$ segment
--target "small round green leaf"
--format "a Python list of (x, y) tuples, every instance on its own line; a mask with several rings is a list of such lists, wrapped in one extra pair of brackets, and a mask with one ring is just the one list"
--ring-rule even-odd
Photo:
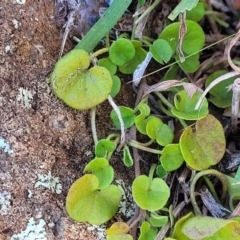
[(117, 70), (117, 66), (114, 64), (112, 62), (109, 58), (103, 58), (98, 61), (98, 65), (104, 67), (108, 70), (111, 75), (114, 75), (115, 74)]
[(162, 208), (166, 203), (170, 195), (170, 191), (168, 186), (167, 185), (163, 180), (159, 178), (154, 178), (151, 182), (150, 178), (144, 175), (139, 175), (133, 182), (132, 189), (133, 197), (138, 206), (143, 209), (151, 211), (156, 211)]
[(98, 178), (94, 175), (90, 174), (86, 174), (73, 183), (69, 190), (66, 200), (66, 208), (67, 212), (71, 218), (78, 222), (89, 222), (90, 224), (97, 225), (101, 224), (109, 220), (114, 216), (118, 209), (122, 194), (121, 190), (117, 186), (111, 185), (104, 189), (98, 190), (99, 182)]
[(208, 168), (213, 165), (217, 164), (222, 158), (225, 152), (226, 142), (223, 128), (220, 122), (213, 116), (209, 114), (204, 118), (196, 122), (195, 132), (191, 127), (187, 127), (182, 134), (180, 138), (180, 146), (182, 154), (187, 164), (193, 169), (200, 171)]
[(166, 171), (173, 171), (177, 169), (181, 166), (184, 161), (184, 159), (181, 152), (180, 145), (178, 144), (170, 144), (166, 146), (165, 146), (163, 150), (162, 149), (162, 154), (160, 158), (161, 163), (163, 167)]
[[(134, 111), (133, 109), (127, 107), (121, 106), (119, 106), (119, 111), (120, 109), (121, 114), (124, 124), (125, 127), (127, 128), (131, 127), (134, 123), (135, 118)], [(116, 110), (112, 110), (110, 116), (113, 122), (115, 127), (118, 129), (120, 129), (120, 123), (117, 115), (115, 111)]]
[[(185, 61), (183, 62), (178, 62), (178, 64), (184, 72), (189, 73), (193, 73), (198, 70), (200, 66), (199, 57), (199, 53), (189, 56), (186, 55), (185, 57)], [(175, 58), (176, 60), (177, 61), (179, 60), (179, 56), (177, 54)]]
[(159, 178), (165, 178), (167, 176), (167, 172), (166, 171), (163, 167), (162, 165), (158, 165), (156, 168), (156, 173)]
[(125, 64), (133, 58), (135, 54), (135, 49), (133, 45), (130, 40), (124, 39), (125, 38), (121, 38), (111, 44), (109, 51), (109, 56), (112, 62), (118, 66), (124, 65)]
[(110, 94), (112, 98), (115, 98), (119, 92), (121, 88), (121, 81), (119, 77), (115, 75), (110, 76), (112, 77), (113, 84), (112, 87), (111, 92)]
[(153, 42), (153, 45), (150, 46), (150, 51), (153, 56), (154, 59), (160, 63), (163, 64), (163, 62), (167, 63), (170, 60), (173, 53), (172, 49), (169, 43), (165, 40), (161, 39), (158, 39)]
[(204, 4), (201, 2), (200, 2), (190, 11), (186, 11), (186, 17), (188, 20), (192, 20), (193, 21), (198, 22), (204, 17), (205, 13)]
[(161, 227), (167, 224), (168, 220), (168, 217), (166, 216), (158, 215), (157, 213), (153, 212), (152, 211), (150, 218), (150, 222), (152, 226), (157, 227)]
[(146, 128), (147, 135), (153, 140), (155, 140), (156, 138), (157, 143), (162, 146), (165, 146), (171, 143), (172, 143), (174, 136), (172, 129), (167, 125), (162, 122), (161, 119), (160, 119), (156, 117), (152, 117), (147, 123)]
[(129, 61), (127, 62), (123, 65), (119, 66), (119, 71), (125, 74), (131, 74), (135, 71), (137, 67), (145, 58), (147, 53), (146, 52), (143, 48), (139, 47), (136, 47), (135, 50), (135, 54), (133, 58)]
[(112, 87), (112, 80), (111, 76), (109, 72), (106, 68), (97, 66), (87, 70), (89, 66), (90, 62), (90, 57), (88, 53), (79, 49), (75, 49), (71, 51), (58, 61), (51, 76), (51, 85), (54, 92), (58, 97), (71, 107), (76, 109), (83, 110), (91, 108), (101, 103), (106, 100), (111, 91)]
[(144, 221), (141, 226), (140, 229), (140, 235), (138, 239), (139, 240), (154, 240), (156, 238), (157, 234), (157, 230), (151, 227), (150, 223), (146, 221)]
[(107, 139), (102, 139), (98, 141), (96, 146), (95, 149), (95, 153), (96, 157), (101, 158), (105, 158), (108, 153), (113, 152), (116, 148), (116, 143)]
[(191, 98), (190, 98), (185, 90), (182, 90), (175, 94), (174, 98), (175, 108), (172, 108), (171, 111), (175, 116), (182, 119), (191, 120), (196, 120), (200, 119), (204, 117), (208, 114), (208, 103), (206, 98), (204, 98), (203, 102), (200, 108), (201, 109), (195, 110), (195, 107), (201, 95), (201, 93), (199, 92), (195, 92)]
[[(197, 52), (203, 48), (205, 40), (205, 35), (200, 25), (195, 22), (190, 20), (186, 20), (186, 25), (187, 31), (185, 35), (184, 36), (182, 43), (182, 50), (184, 54), (189, 55)], [(180, 22), (176, 22), (171, 24), (164, 28), (159, 37), (161, 39), (167, 40), (173, 50), (173, 54), (176, 50), (178, 41)]]
[(88, 172), (93, 174), (98, 177), (99, 182), (98, 189), (103, 189), (107, 187), (112, 183), (114, 176), (114, 172), (113, 168), (109, 165), (109, 161), (103, 158), (96, 158), (92, 160), (86, 165), (84, 169), (84, 173)]

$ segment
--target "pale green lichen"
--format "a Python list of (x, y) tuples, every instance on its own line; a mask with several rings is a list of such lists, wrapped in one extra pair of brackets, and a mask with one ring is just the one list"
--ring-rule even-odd
[(44, 226), (46, 225), (45, 221), (42, 219), (39, 220), (37, 224), (33, 218), (30, 218), (26, 228), (25, 230), (17, 234), (15, 234), (9, 239), (12, 240), (47, 240), (46, 233)]
[(53, 192), (57, 192), (55, 193), (60, 194), (62, 190), (62, 186), (59, 182), (59, 178), (57, 177), (52, 176), (51, 172), (49, 170), (48, 174), (38, 174), (38, 182), (35, 184), (35, 188), (42, 186), (49, 189)]

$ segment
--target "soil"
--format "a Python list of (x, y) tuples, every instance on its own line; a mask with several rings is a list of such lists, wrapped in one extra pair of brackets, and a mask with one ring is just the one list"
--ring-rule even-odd
[[(82, 175), (82, 171), (87, 162), (93, 158), (93, 143), (90, 126), (90, 112), (73, 110), (66, 106), (52, 94), (48, 83), (48, 79), (58, 58), (61, 45), (60, 31), (56, 26), (54, 19), (54, 0), (26, 0), (25, 4), (19, 4), (15, 0), (2, 0), (0, 7), (0, 27), (1, 31), (0, 42), (0, 137), (8, 143), (13, 152), (9, 153), (0, 148), (0, 194), (4, 192), (10, 193), (10, 205), (6, 215), (0, 215), (0, 240), (10, 239), (11, 236), (25, 230), (28, 222), (31, 217), (37, 222), (42, 218), (46, 223), (45, 227), (48, 240), (56, 239), (61, 240), (100, 239), (95, 231), (88, 231), (88, 224), (76, 223), (68, 217), (65, 208), (65, 201), (68, 190), (72, 183)], [(47, 174), (51, 172), (54, 177), (58, 177), (63, 189), (60, 194), (54, 193), (49, 189), (42, 187), (35, 187), (39, 174)], [(97, 126), (100, 138), (106, 136), (110, 130), (109, 119), (109, 113), (112, 109), (105, 103), (98, 108)], [(123, 106), (134, 102), (131, 87), (125, 83), (122, 91), (117, 99)], [(28, 103), (16, 100), (21, 89), (27, 90), (30, 94)], [(114, 159), (119, 169), (118, 178), (125, 178), (121, 172), (127, 172), (119, 163), (121, 157), (115, 154)], [(74, 47), (74, 43), (68, 40), (65, 48), (65, 52)]]

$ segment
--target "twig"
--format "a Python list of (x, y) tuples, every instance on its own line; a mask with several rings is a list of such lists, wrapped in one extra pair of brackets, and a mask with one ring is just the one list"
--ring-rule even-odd
[(232, 98), (232, 105), (231, 112), (232, 110), (231, 117), (231, 122), (233, 131), (235, 131), (237, 130), (238, 118), (239, 109), (240, 87), (240, 78), (237, 78), (234, 82), (232, 86), (233, 95)]
[(91, 110), (91, 126), (92, 134), (94, 142), (94, 144), (96, 147), (98, 140), (96, 128), (96, 107), (93, 107)]
[(109, 94), (108, 99), (108, 100), (110, 104), (113, 108), (115, 111), (118, 117), (120, 123), (121, 133), (121, 137), (119, 146), (117, 150), (120, 151), (120, 150), (123, 146), (125, 142), (125, 134), (124, 123), (122, 118), (121, 113), (118, 106), (117, 106), (113, 100), (113, 99)]
[(211, 89), (216, 85), (221, 82), (229, 78), (239, 75), (239, 73), (234, 71), (235, 72), (230, 72), (223, 75), (219, 77), (209, 84), (209, 85), (205, 90), (199, 99), (195, 107), (195, 110), (199, 109), (202, 103), (204, 98), (210, 90)]

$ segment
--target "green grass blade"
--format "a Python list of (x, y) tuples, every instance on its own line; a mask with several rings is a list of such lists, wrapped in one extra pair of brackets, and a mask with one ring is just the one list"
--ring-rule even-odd
[(103, 37), (111, 30), (127, 9), (130, 4), (133, 1), (129, 0), (115, 0), (107, 10), (104, 15), (104, 16), (100, 18), (84, 37), (77, 45), (75, 48), (82, 49), (90, 53), (96, 46)]

